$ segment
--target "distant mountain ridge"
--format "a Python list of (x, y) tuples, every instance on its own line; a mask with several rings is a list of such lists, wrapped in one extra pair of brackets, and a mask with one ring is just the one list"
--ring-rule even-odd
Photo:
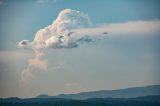
[(81, 100), (91, 98), (132, 98), (144, 96), (155, 95), (160, 95), (160, 85), (150, 85), (152, 86), (136, 87), (129, 88), (114, 90), (102, 90), (98, 91), (84, 92), (73, 94), (62, 94), (55, 96), (40, 95), (35, 98), (59, 98), (72, 99), (76, 99)]
[(38, 96), (34, 98), (27, 98), (25, 99), (14, 97), (0, 99), (0, 106), (160, 106), (160, 85), (152, 85), (154, 86), (136, 87), (123, 89), (113, 90), (104, 90), (88, 92), (84, 92), (75, 94), (63, 94), (55, 96), (41, 95)]
[(29, 99), (12, 98), (0, 99), (0, 106), (160, 106), (160, 95), (155, 95), (157, 96), (147, 96), (132, 98), (93, 98), (82, 100), (62, 99), (64, 98), (27, 98)]

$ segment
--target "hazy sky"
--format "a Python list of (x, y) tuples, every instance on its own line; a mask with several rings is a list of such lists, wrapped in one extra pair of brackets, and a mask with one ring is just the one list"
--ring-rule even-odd
[[(74, 93), (86, 91), (103, 90), (115, 89), (139, 86), (160, 84), (159, 80), (160, 70), (159, 64), (160, 60), (160, 17), (160, 4), (159, 0), (0, 0), (0, 97), (8, 97), (12, 96), (25, 97), (33, 97), (42, 94), (55, 95), (63, 93)], [(32, 72), (33, 76), (32, 78), (28, 78), (27, 83), (22, 82), (22, 78), (21, 74), (23, 70), (27, 68), (29, 59), (33, 58), (33, 54), (32, 50), (19, 48), (17, 46), (17, 42), (26, 39), (33, 40), (37, 31), (51, 24), (56, 18), (60, 11), (66, 9), (71, 9), (81, 11), (88, 14), (93, 24), (94, 28), (83, 29), (79, 30), (82, 33), (93, 34), (98, 33), (102, 34), (104, 30), (109, 33), (105, 37), (97, 36), (95, 41), (88, 43), (83, 43), (76, 48), (64, 48), (58, 49), (48, 48), (42, 51), (45, 53), (42, 59), (48, 61), (48, 66), (45, 71), (34, 67)]]

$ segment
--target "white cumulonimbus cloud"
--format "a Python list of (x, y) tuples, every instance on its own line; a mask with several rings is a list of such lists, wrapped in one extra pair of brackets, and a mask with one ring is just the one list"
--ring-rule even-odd
[(129, 33), (150, 33), (160, 31), (160, 22), (159, 20), (147, 21), (133, 21), (122, 23), (105, 24), (101, 25), (93, 26), (91, 20), (87, 14), (74, 10), (68, 9), (66, 9), (61, 11), (55, 21), (50, 25), (38, 31), (37, 32), (33, 41), (31, 42), (30, 42), (27, 40), (23, 40), (17, 44), (19, 45), (17, 46), (24, 48), (38, 48), (36, 49), (52, 47), (53, 48), (73, 48), (78, 47), (78, 46), (82, 41), (84, 42), (88, 42), (92, 41), (92, 38), (99, 37), (104, 34), (115, 35), (122, 35), (120, 34), (126, 35), (124, 34), (129, 35)]
[(18, 42), (18, 47), (23, 48), (31, 48), (33, 51), (35, 56), (31, 59), (29, 59), (29, 63), (27, 69), (25, 69), (22, 73), (22, 78), (24, 81), (29, 78), (33, 76), (32, 75), (33, 68), (37, 68), (42, 70), (46, 70), (48, 65), (46, 60), (41, 60), (42, 55), (43, 57), (43, 51), (42, 53), (41, 49), (50, 48), (60, 49), (61, 48), (76, 48), (83, 42), (92, 42), (94, 38), (95, 39), (107, 34), (110, 35), (129, 35), (135, 33), (150, 33), (160, 31), (160, 22), (159, 20), (151, 21), (136, 21), (123, 23), (109, 24), (105, 24), (97, 26), (93, 26), (90, 17), (86, 14), (82, 12), (74, 10), (68, 9), (64, 9), (66, 10), (62, 10), (52, 24), (38, 31), (37, 32), (33, 41), (25, 40)]
[[(26, 48), (30, 48), (30, 47), (39, 49), (42, 48), (46, 48), (50, 47), (55, 48), (73, 48), (78, 46), (78, 40), (82, 38), (82, 36), (76, 36), (76, 33), (71, 31), (74, 29), (84, 28), (91, 27), (92, 25), (92, 23), (88, 15), (82, 12), (74, 10), (68, 9), (64, 9), (66, 10), (61, 11), (55, 21), (50, 25), (38, 31), (37, 32), (33, 41), (31, 42), (27, 41), (29, 40), (24, 40), (18, 43), (18, 46), (21, 47)], [(83, 37), (85, 38), (84, 35)]]
[(48, 47), (55, 48), (74, 48), (78, 47), (79, 43), (83, 41), (86, 42), (88, 42), (92, 40), (87, 37), (83, 36), (77, 36), (75, 32), (72, 32), (73, 29), (85, 28), (93, 26), (92, 25), (92, 23), (88, 15), (82, 12), (74, 10), (68, 9), (64, 9), (66, 10), (61, 11), (55, 21), (50, 25), (44, 28), (39, 30), (36, 34), (34, 40), (30, 42), (29, 40), (23, 40), (19, 42), (18, 43), (18, 47), (23, 48), (31, 48), (33, 51), (35, 56), (34, 57), (34, 58), (28, 60), (28, 66), (21, 74), (22, 80), (23, 82), (27, 79), (33, 76), (32, 74), (33, 68), (37, 68), (39, 69), (46, 70), (47, 68), (47, 61), (41, 60), (43, 53), (41, 50), (41, 49), (50, 48)]

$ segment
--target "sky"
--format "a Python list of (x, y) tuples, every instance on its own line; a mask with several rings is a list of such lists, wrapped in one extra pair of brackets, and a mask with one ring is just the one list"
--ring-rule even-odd
[[(21, 97), (23, 98), (34, 97), (41, 94), (56, 95), (66, 93), (74, 93), (99, 90), (108, 90), (132, 87), (138, 86), (155, 85), (160, 84), (159, 80), (160, 69), (159, 65), (160, 59), (160, 14), (160, 4), (159, 0), (83, 0), (0, 0), (0, 97)], [(57, 14), (62, 13), (64, 17), (66, 11), (77, 19), (70, 30), (76, 33), (72, 35), (77, 37), (67, 42), (54, 41), (60, 36), (66, 33), (68, 26), (64, 27), (59, 32), (58, 28), (61, 29), (61, 25), (59, 28), (59, 22), (66, 22), (65, 18), (61, 17)], [(37, 43), (46, 30), (52, 30), (56, 29), (55, 37), (49, 36), (46, 40), (42, 39), (47, 46), (43, 47)], [(42, 28), (42, 32), (38, 35), (37, 32)], [(84, 23), (78, 18), (86, 20)], [(25, 39), (26, 46), (22, 45)], [(73, 18), (65, 16), (70, 20)], [(103, 33), (107, 31), (107, 35)], [(54, 27), (49, 28), (50, 25)], [(61, 18), (57, 18), (58, 15)], [(35, 40), (36, 36), (38, 40)], [(76, 44), (73, 47), (72, 44)]]

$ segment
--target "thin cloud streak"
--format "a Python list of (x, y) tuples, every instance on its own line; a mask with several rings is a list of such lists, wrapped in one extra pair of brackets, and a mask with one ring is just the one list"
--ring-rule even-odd
[(83, 34), (92, 35), (98, 35), (107, 33), (109, 35), (121, 35), (123, 34), (128, 35), (126, 34), (131, 35), (134, 33), (141, 33), (141, 34), (145, 33), (149, 33), (160, 32), (160, 21), (158, 20), (154, 20), (156, 21), (131, 21), (124, 23), (120, 23), (106, 24), (90, 28), (85, 28), (72, 30), (74, 31), (80, 35), (85, 35)]

